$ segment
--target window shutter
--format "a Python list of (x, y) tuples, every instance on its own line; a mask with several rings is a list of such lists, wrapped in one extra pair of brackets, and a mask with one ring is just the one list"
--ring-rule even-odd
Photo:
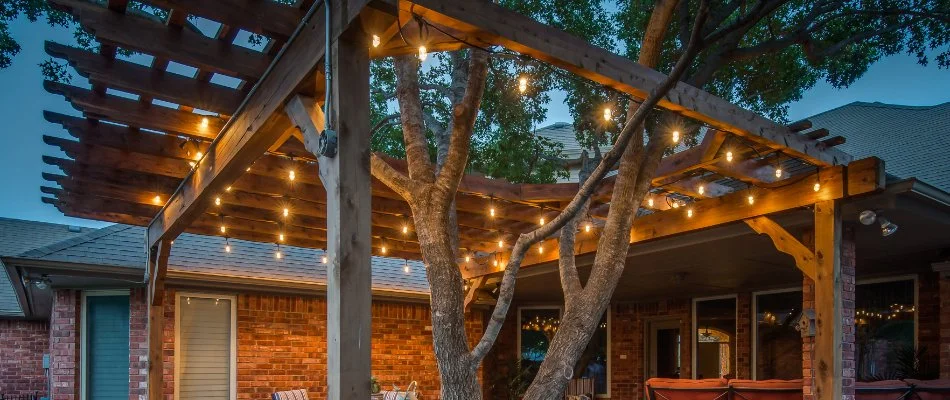
[(86, 343), (86, 398), (90, 400), (125, 399), (129, 398), (129, 314), (129, 296), (86, 296), (86, 332), (87, 336)]
[(204, 400), (229, 400), (231, 396), (231, 333), (231, 300), (222, 299), (191, 297), (181, 297), (180, 301), (179, 332), (179, 372), (178, 376), (179, 400), (199, 399)]

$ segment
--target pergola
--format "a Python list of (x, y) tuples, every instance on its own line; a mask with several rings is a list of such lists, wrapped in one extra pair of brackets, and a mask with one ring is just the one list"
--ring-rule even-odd
[[(46, 112), (46, 120), (62, 125), (77, 141), (44, 135), (45, 142), (61, 149), (71, 158), (43, 157), (46, 163), (60, 167), (66, 174), (43, 174), (59, 187), (44, 187), (45, 200), (67, 215), (146, 226), (149, 257), (149, 399), (161, 399), (164, 280), (173, 240), (183, 231), (328, 250), (328, 385), (331, 399), (368, 399), (371, 254), (417, 260), (422, 257), (411, 228), (410, 209), (400, 196), (370, 176), (369, 59), (416, 52), (417, 48), (398, 37), (417, 37), (416, 17), (438, 27), (424, 43), (430, 51), (457, 50), (471, 45), (502, 46), (641, 99), (664, 79), (665, 75), (485, 0), (342, 0), (325, 3), (306, 0), (292, 6), (266, 0), (143, 0), (169, 12), (165, 21), (129, 8), (128, 0), (108, 0), (107, 5), (75, 0), (49, 0), (70, 13), (103, 44), (98, 53), (47, 42), (47, 53), (67, 61), (92, 84), (91, 90), (47, 81), (46, 90), (63, 95), (85, 118)], [(883, 189), (883, 165), (879, 159), (855, 160), (833, 147), (844, 140), (821, 129), (804, 135), (808, 121), (783, 126), (681, 82), (660, 103), (661, 107), (706, 125), (709, 129), (699, 145), (665, 157), (653, 182), (655, 186), (631, 232), (631, 242), (640, 242), (739, 221), (771, 237), (779, 250), (793, 255), (799, 268), (816, 283), (816, 392), (821, 399), (839, 399), (842, 387), (842, 287), (839, 247), (842, 224), (837, 200)], [(471, 174), (462, 180), (456, 203), (463, 255), (463, 276), (472, 281), (468, 302), (505, 267), (502, 242), (536, 227), (541, 217), (551, 218), (576, 194), (578, 184), (518, 184)], [(767, 215), (810, 205), (815, 209), (814, 246), (806, 246)], [(612, 183), (609, 177), (598, 189), (591, 208), (592, 232), (578, 235), (577, 255), (596, 250), (598, 221), (607, 214)], [(320, 131), (326, 116), (333, 120), (339, 139), (335, 157), (316, 156)], [(331, 114), (323, 115), (327, 17), (330, 22)], [(557, 261), (555, 238), (548, 239), (544, 252), (531, 252), (522, 265), (526, 268)], [(268, 43), (262, 52), (233, 44), (240, 30), (262, 35)], [(204, 35), (187, 21), (190, 15), (221, 23), (214, 38)], [(153, 56), (149, 67), (116, 58), (119, 48)], [(170, 61), (198, 69), (191, 77), (167, 72)], [(215, 74), (240, 79), (236, 88), (210, 82)], [(405, 170), (405, 160), (386, 159), (395, 168)]]

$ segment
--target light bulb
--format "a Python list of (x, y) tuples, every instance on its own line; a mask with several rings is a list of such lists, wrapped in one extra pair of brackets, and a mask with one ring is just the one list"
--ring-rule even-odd
[(678, 143), (680, 138), (680, 134), (678, 130), (674, 130), (672, 133), (672, 142), (674, 143)]
[(539, 221), (539, 225), (544, 225), (545, 223), (545, 219), (544, 217), (540, 217)]
[(289, 208), (283, 208), (283, 215), (284, 217), (288, 217), (289, 215)]
[(777, 178), (781, 178), (783, 173), (783, 172), (781, 168), (776, 168), (775, 173), (775, 177)]
[(227, 186), (225, 190), (227, 192), (231, 192), (232, 188), (231, 186)]
[(590, 232), (592, 227), (590, 222), (587, 222), (585, 225), (585, 232), (589, 233)]
[(419, 46), (418, 53), (418, 57), (420, 61), (425, 61), (427, 58), (427, 50), (425, 46)]
[(496, 208), (492, 207), (490, 209), (490, 217), (495, 217), (496, 213), (495, 209)]
[(161, 197), (158, 195), (156, 195), (153, 199), (153, 204), (157, 205), (161, 205), (162, 204)]
[(246, 170), (246, 172), (250, 172), (251, 171), (251, 167), (247, 167)]
[(703, 195), (704, 195), (705, 191), (705, 189), (704, 185), (700, 185), (698, 188), (698, 194)]
[(408, 232), (408, 225), (404, 224), (402, 227), (402, 232), (403, 234), (407, 234)]
[(296, 177), (295, 171), (294, 170), (290, 170), (289, 173), (289, 179), (290, 181), (294, 181)]
[(672, 204), (672, 208), (679, 208), (679, 203), (677, 202), (673, 202)]
[(216, 206), (220, 206), (221, 204), (221, 199), (220, 197), (216, 197), (215, 200), (215, 204)]
[(196, 162), (194, 161), (189, 161), (188, 165), (189, 164), (193, 169), (196, 166)]
[(203, 155), (203, 153), (199, 151), (196, 154), (194, 159), (197, 161), (202, 159)]
[(207, 128), (209, 125), (209, 120), (207, 117), (203, 117), (200, 124), (201, 128)]
[(282, 254), (280, 250), (277, 250), (275, 253), (275, 258), (280, 259), (282, 258)]
[(539, 254), (543, 254), (543, 242), (541, 243), (539, 243), (538, 252)]
[(727, 151), (726, 156), (727, 163), (728, 162), (732, 162), (733, 160), (733, 152), (731, 151)]
[(813, 190), (816, 192), (820, 191), (821, 186), (820, 183), (816, 182), (813, 187)]
[(494, 260), (493, 261), (493, 265), (494, 267), (498, 267), (498, 260), (496, 259)]
[(755, 200), (753, 195), (749, 195), (747, 198), (748, 202), (750, 205), (754, 204), (754, 202)]
[(323, 264), (327, 264), (328, 262), (328, 257), (325, 255), (324, 255), (321, 257), (321, 261)]
[(501, 239), (499, 239), (497, 243), (498, 243), (498, 247), (501, 248), (504, 246), (504, 241)]
[(387, 252), (387, 248), (384, 244), (381, 248), (381, 252), (382, 254), (386, 254)]
[(527, 89), (527, 84), (528, 82), (526, 77), (521, 77), (519, 80), (519, 89), (520, 93), (525, 93)]
[(378, 47), (381, 43), (381, 38), (377, 35), (374, 34), (372, 37), (372, 45), (374, 48)]
[(220, 227), (220, 231), (221, 233), (225, 233), (226, 231), (226, 227), (225, 225), (221, 225)]
[(225, 252), (227, 253), (231, 253), (231, 247), (229, 244), (225, 246)]
[(408, 263), (406, 263), (403, 268), (404, 273), (407, 273), (407, 275), (410, 271), (410, 267)]
[(687, 216), (688, 218), (692, 218), (694, 213), (692, 208), (688, 208), (690, 209), (687, 209)]
[(612, 116), (612, 111), (609, 107), (605, 107), (603, 111), (604, 120), (606, 121), (610, 121)]
[(648, 199), (648, 205), (649, 207), (653, 207), (654, 205), (654, 200), (652, 197)]
[(283, 233), (279, 233), (279, 241), (283, 242), (285, 239), (285, 235)]
[(464, 259), (466, 263), (469, 262), (470, 262), (470, 256), (468, 255), (466, 255)]

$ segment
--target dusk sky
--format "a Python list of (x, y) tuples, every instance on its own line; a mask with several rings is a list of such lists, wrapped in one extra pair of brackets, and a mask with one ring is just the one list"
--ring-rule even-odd
[[(43, 40), (52, 40), (62, 43), (73, 43), (72, 30), (51, 28), (40, 22), (33, 25), (22, 19), (11, 23), (11, 31), (24, 49), (16, 56), (11, 67), (0, 71), (0, 85), (3, 89), (0, 99), (0, 120), (4, 121), (0, 138), (0, 186), (3, 194), (0, 198), (0, 217), (6, 217), (98, 227), (108, 224), (65, 217), (52, 206), (41, 203), (40, 185), (50, 185), (42, 179), (41, 172), (61, 172), (42, 163), (41, 156), (46, 154), (63, 156), (42, 142), (42, 134), (68, 136), (59, 126), (48, 123), (42, 119), (42, 110), (46, 109), (68, 114), (79, 115), (62, 97), (45, 92), (42, 87), (43, 78), (37, 65), (48, 58), (43, 50)], [(934, 63), (925, 68), (917, 64), (914, 57), (901, 55), (888, 58), (874, 65), (869, 72), (848, 89), (837, 90), (822, 82), (807, 92), (802, 101), (790, 105), (789, 119), (796, 120), (856, 101), (912, 105), (933, 105), (950, 101), (950, 71), (938, 69)], [(562, 97), (555, 94), (544, 123), (569, 122), (570, 118)], [(85, 86), (85, 80), (79, 77), (71, 83)]]

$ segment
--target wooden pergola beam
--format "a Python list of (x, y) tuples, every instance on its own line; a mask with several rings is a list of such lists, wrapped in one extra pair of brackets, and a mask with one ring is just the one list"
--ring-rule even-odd
[(238, 107), (244, 96), (240, 91), (210, 82), (206, 82), (120, 60), (108, 60), (100, 55), (76, 48), (48, 41), (44, 44), (46, 52), (51, 56), (64, 59), (82, 76), (86, 77), (92, 82), (149, 98), (156, 98), (170, 102), (222, 114), (231, 114)]
[(753, 231), (759, 234), (764, 234), (768, 236), (775, 245), (776, 249), (793, 257), (796, 263), (797, 268), (801, 270), (804, 275), (812, 279), (816, 279), (816, 271), (817, 267), (815, 253), (773, 220), (764, 216), (743, 220)]
[(162, 8), (180, 10), (189, 14), (220, 22), (227, 25), (270, 37), (282, 41), (288, 40), (304, 15), (299, 8), (273, 1), (235, 0), (146, 0), (143, 2)]
[(94, 3), (78, 0), (50, 0), (53, 4), (77, 17), (81, 26), (105, 43), (141, 52), (201, 69), (253, 81), (259, 78), (268, 67), (271, 61), (270, 57), (250, 49), (234, 45), (223, 45), (218, 40), (211, 38), (191, 29), (173, 28), (153, 19), (135, 15), (117, 13)]
[(154, 252), (150, 252), (149, 262), (146, 266), (151, 270), (148, 285), (148, 350), (148, 379), (147, 392), (149, 400), (163, 400), (163, 367), (164, 319), (164, 282), (172, 243), (164, 241), (159, 243)]
[[(590, 44), (580, 38), (543, 24), (488, 0), (472, 0), (463, 2), (436, 0), (422, 0), (404, 1), (386, 0), (386, 4), (395, 4), (402, 9), (416, 13), (429, 22), (471, 34), (485, 42), (502, 46), (565, 69), (578, 75), (642, 99), (666, 78), (665, 74), (641, 65), (634, 61)], [(715, 128), (745, 137), (751, 141), (784, 151), (794, 156), (819, 165), (842, 165), (852, 161), (850, 156), (836, 149), (826, 148), (793, 132), (784, 126), (730, 103), (726, 100), (681, 82), (676, 85), (660, 102), (659, 106), (679, 114), (705, 123)]]

